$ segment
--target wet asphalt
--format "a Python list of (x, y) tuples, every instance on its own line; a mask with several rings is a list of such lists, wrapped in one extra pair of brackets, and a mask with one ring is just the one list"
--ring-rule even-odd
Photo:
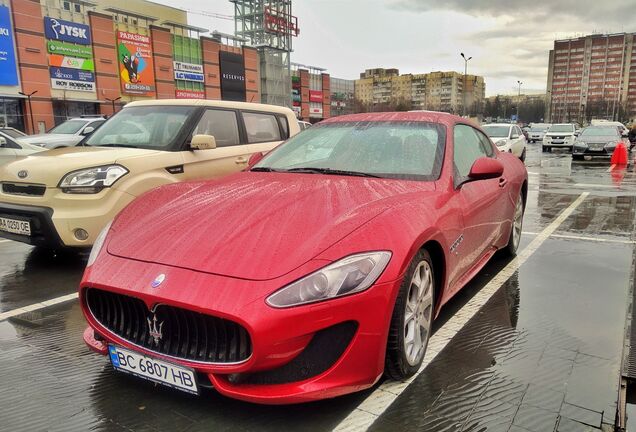
[[(525, 248), (584, 192), (590, 193), (538, 248), (467, 321), (414, 381), (398, 392), (392, 403), (377, 407), (369, 430), (494, 431), (528, 432), (609, 430), (615, 421), (628, 294), (634, 251), (636, 208), (636, 168), (608, 172), (608, 164), (574, 163), (566, 152), (541, 153), (539, 145), (528, 145), (529, 192), (521, 249)], [(339, 428), (349, 419), (348, 430), (363, 430), (367, 427), (350, 420), (357, 407), (379, 392), (378, 388), (328, 401), (288, 407), (261, 406), (230, 400), (206, 389), (198, 398), (114, 372), (105, 358), (89, 352), (81, 340), (85, 323), (76, 300), (0, 321), (0, 430), (15, 431), (262, 431), (277, 430), (327, 431)], [(76, 292), (87, 256), (70, 253), (57, 254), (13, 242), (0, 242), (0, 313)], [(485, 285), (512, 262), (497, 255), (480, 274), (443, 310), (434, 327), (444, 332), (444, 324), (480, 294)]]

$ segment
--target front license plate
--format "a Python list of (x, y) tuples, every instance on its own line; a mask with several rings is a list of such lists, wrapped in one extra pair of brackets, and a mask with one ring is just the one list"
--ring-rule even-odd
[(146, 356), (142, 354), (122, 348), (117, 346), (109, 345), (109, 356), (111, 363), (116, 370), (131, 374), (141, 378), (155, 382), (192, 394), (199, 394), (199, 390), (197, 385), (194, 371), (190, 369), (167, 362)]
[(16, 234), (31, 236), (31, 231), (30, 222), (21, 220), (10, 219), (8, 218), (0, 217), (0, 231)]
[(552, 144), (564, 144), (564, 141), (552, 141)]

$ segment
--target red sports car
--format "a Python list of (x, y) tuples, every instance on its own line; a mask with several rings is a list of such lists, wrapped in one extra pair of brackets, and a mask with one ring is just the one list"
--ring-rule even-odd
[(523, 163), (508, 153), (500, 153), (481, 129), (454, 115), (430, 112), (353, 114), (329, 119), (288, 140), (244, 172), (214, 182), (181, 183), (159, 188), (134, 201), (106, 228), (95, 243), (80, 288), (81, 305), (89, 324), (83, 337), (90, 348), (107, 356), (115, 369), (193, 393), (208, 386), (229, 397), (266, 404), (298, 403), (337, 396), (371, 387), (383, 375), (401, 381), (419, 369), (427, 347), (432, 321), (442, 306), (472, 278), (499, 248), (515, 255), (519, 243), (527, 191), (527, 173)]

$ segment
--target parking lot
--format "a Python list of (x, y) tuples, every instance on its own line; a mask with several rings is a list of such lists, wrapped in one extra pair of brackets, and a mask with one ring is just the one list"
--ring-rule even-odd
[(436, 323), (422, 369), (408, 383), (381, 382), (368, 391), (318, 403), (278, 407), (253, 405), (224, 398), (207, 389), (198, 398), (114, 372), (106, 358), (89, 352), (82, 340), (85, 322), (75, 295), (87, 256), (54, 253), (9, 241), (0, 241), (0, 371), (0, 416), (3, 430), (199, 431), (362, 430), (508, 431), (521, 432), (611, 430), (617, 410), (625, 322), (634, 257), (636, 205), (636, 171), (633, 166), (610, 172), (607, 164), (572, 163), (571, 156), (563, 152), (542, 153), (539, 144), (529, 144), (526, 163), (529, 174), (529, 191), (520, 254), (513, 260), (496, 256), (470, 285), (444, 308)]

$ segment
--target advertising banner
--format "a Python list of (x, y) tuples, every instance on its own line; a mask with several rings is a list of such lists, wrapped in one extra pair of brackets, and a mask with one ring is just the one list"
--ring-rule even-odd
[(176, 71), (175, 69), (174, 73), (175, 79), (177, 79), (187, 81), (199, 82), (203, 83), (204, 81), (204, 76), (203, 74), (188, 72), (180, 71)]
[(90, 46), (77, 45), (59, 41), (53, 40), (47, 40), (47, 49), (48, 53), (53, 54), (90, 59), (93, 57), (92, 50)]
[(192, 72), (190, 73), (203, 74), (204, 72), (203, 65), (201, 64), (186, 63), (184, 62), (175, 61), (173, 63), (174, 69), (175, 71)]
[(82, 45), (91, 45), (91, 38), (90, 29), (88, 25), (73, 22), (55, 18), (48, 17), (44, 17), (45, 38), (52, 40), (57, 40), (74, 43)]
[(94, 63), (92, 59), (85, 59), (53, 54), (49, 55), (49, 62), (50, 66), (55, 67), (63, 67), (90, 71), (94, 71)]
[(246, 101), (245, 76), (244, 60), (242, 55), (224, 51), (219, 52), (221, 80), (221, 94), (223, 100), (242, 101)]
[(309, 101), (312, 102), (322, 102), (323, 98), (323, 94), (322, 91), (313, 90), (309, 90)]
[(127, 94), (147, 96), (155, 97), (155, 81), (151, 43), (150, 37), (148, 36), (119, 31), (118, 34), (118, 58), (120, 79), (123, 93)]
[(205, 99), (205, 92), (203, 91), (187, 90), (176, 90), (175, 93), (175, 98), (180, 99)]
[(10, 17), (9, 8), (5, 6), (0, 6), (0, 85), (13, 86), (18, 84), (18, 78), (16, 68), (16, 60), (14, 46), (13, 34)]
[(92, 72), (60, 67), (52, 67), (50, 70), (51, 84), (53, 89), (69, 90), (84, 91), (91, 92), (95, 90), (95, 76)]

